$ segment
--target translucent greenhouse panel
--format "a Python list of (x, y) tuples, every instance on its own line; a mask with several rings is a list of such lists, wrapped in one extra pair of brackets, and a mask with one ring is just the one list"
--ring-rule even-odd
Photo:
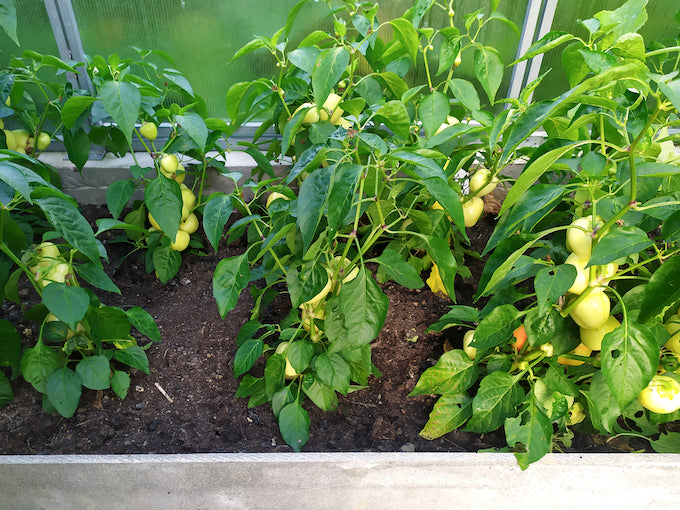
[[(270, 36), (278, 29), (285, 25), (288, 12), (299, 0), (251, 0), (247, 2), (240, 0), (109, 0), (105, 2), (93, 2), (89, 0), (72, 0), (85, 52), (90, 55), (99, 54), (105, 56), (116, 52), (122, 57), (133, 55), (132, 46), (165, 51), (174, 58), (176, 68), (185, 74), (195, 89), (207, 102), (211, 115), (226, 116), (224, 100), (229, 86), (236, 82), (274, 74), (273, 58), (263, 49), (227, 65), (228, 61), (238, 49), (257, 35)], [(306, 34), (315, 29), (329, 29), (331, 25), (324, 2), (309, 2), (300, 12), (291, 37), (293, 45)], [(481, 43), (499, 48), (505, 63), (513, 61), (518, 41), (518, 36), (504, 24), (495, 22), (481, 34)], [(378, 17), (381, 22), (401, 15), (414, 4), (412, 0), (381, 0)], [(521, 28), (528, 0), (502, 2), (498, 10)], [(464, 14), (482, 7), (488, 12), (488, 1), (460, 0), (456, 2), (455, 25), (462, 29)], [(426, 26), (445, 27), (448, 20), (447, 12), (434, 6), (423, 22)], [(475, 74), (472, 62), (473, 51), (469, 49), (468, 56), (457, 70), (459, 77), (471, 77)], [(425, 82), (425, 67), (421, 66), (407, 80), (421, 83)], [(499, 97), (505, 95), (510, 75), (509, 70), (499, 92)]]
[[(486, 46), (492, 46), (498, 50), (505, 66), (515, 60), (517, 49), (519, 45), (519, 35), (505, 24), (499, 21), (491, 21), (481, 30), (477, 42)], [(454, 25), (465, 34), (465, 15), (478, 11), (487, 16), (490, 12), (490, 2), (486, 0), (455, 0), (454, 5)], [(498, 12), (514, 23), (520, 34), (523, 26), (528, 0), (502, 0), (498, 6)], [(413, 0), (398, 0), (391, 2), (383, 0), (380, 4), (382, 10), (380, 21), (400, 16), (414, 4)], [(463, 53), (461, 66), (455, 69), (455, 77), (467, 79), (477, 84), (474, 68), (474, 61), (475, 49), (469, 48)], [(447, 12), (435, 5), (430, 10), (428, 14), (423, 20), (423, 26), (442, 28), (449, 25)], [(497, 94), (496, 99), (506, 98), (512, 72), (512, 68), (506, 68), (503, 80)], [(426, 83), (425, 67), (420, 65), (412, 77), (413, 83)], [(481, 87), (477, 87), (483, 102), (488, 100)], [(431, 68), (437, 69), (437, 62), (433, 60), (430, 64)]]
[[(552, 31), (565, 31), (586, 37), (586, 29), (576, 24), (578, 19), (584, 20), (591, 18), (596, 13), (602, 10), (615, 10), (623, 4), (625, 0), (600, 0), (584, 2), (573, 2), (559, 1), (552, 27)], [(665, 39), (676, 39), (680, 34), (680, 30), (674, 16), (680, 9), (680, 0), (650, 0), (647, 5), (648, 20), (640, 31), (648, 45), (653, 41), (661, 41)], [(561, 47), (546, 54), (541, 67), (541, 74), (551, 69), (537, 90), (534, 99), (539, 100), (552, 98), (568, 89), (568, 82), (561, 63)]]
[[(72, 0), (86, 55), (107, 55), (116, 53), (123, 57), (133, 56), (133, 46), (148, 50), (162, 50), (173, 58), (175, 67), (187, 77), (197, 94), (205, 99), (211, 115), (226, 117), (225, 97), (230, 84), (273, 74), (274, 61), (266, 51), (258, 51), (227, 65), (234, 53), (256, 35), (270, 36), (285, 24), (289, 9), (296, 4), (296, 0), (252, 0), (245, 2), (241, 0), (108, 0), (104, 2), (93, 2), (89, 0)], [(306, 19), (318, 26), (319, 6), (312, 2), (299, 18), (296, 27), (304, 26)]]
[(59, 55), (56, 43), (43, 0), (16, 0), (17, 20), (17, 35), (20, 43), (19, 47), (0, 29), (0, 63), (3, 67), (7, 66), (12, 57), (20, 57), (24, 50), (31, 50), (43, 54)]

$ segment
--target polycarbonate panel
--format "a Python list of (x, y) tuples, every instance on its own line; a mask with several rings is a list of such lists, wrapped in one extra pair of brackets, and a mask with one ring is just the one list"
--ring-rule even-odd
[[(566, 31), (587, 38), (587, 30), (576, 23), (578, 19), (583, 20), (591, 18), (598, 12), (604, 10), (614, 10), (624, 4), (624, 0), (571, 1), (559, 0), (552, 28), (553, 31)], [(653, 41), (661, 41), (665, 39), (676, 39), (680, 34), (680, 29), (673, 16), (680, 10), (680, 0), (650, 0), (647, 5), (648, 20), (640, 31), (647, 45)], [(568, 81), (561, 65), (561, 51), (564, 45), (545, 54), (541, 69), (541, 74), (552, 68), (550, 74), (546, 76), (534, 96), (535, 100), (551, 98), (569, 89)]]
[[(511, 28), (504, 23), (496, 20), (490, 20), (486, 26), (480, 31), (476, 40), (480, 44), (493, 47), (498, 50), (505, 66), (515, 60), (520, 38)], [(489, 15), (489, 0), (455, 0), (454, 5), (454, 24), (461, 32), (465, 34), (465, 16), (480, 9), (484, 15)], [(523, 27), (528, 0), (502, 0), (498, 7), (498, 13), (503, 15), (515, 24), (520, 34)], [(461, 66), (456, 68), (454, 77), (468, 79), (475, 84), (483, 104), (488, 103), (488, 99), (475, 78), (474, 63), (475, 49), (469, 48), (463, 53)], [(384, 0), (378, 3), (389, 18), (383, 15), (380, 20), (389, 19), (401, 16), (403, 12), (414, 4), (413, 0), (399, 0), (392, 2)], [(431, 9), (423, 21), (423, 27), (429, 26), (438, 29), (448, 26), (448, 13), (435, 5)], [(506, 68), (503, 81), (496, 95), (496, 99), (506, 97), (512, 72), (512, 68)], [(419, 84), (427, 83), (427, 79), (424, 66), (420, 65), (411, 78), (411, 82)], [(430, 64), (430, 70), (434, 75), (438, 65), (433, 54)], [(435, 83), (444, 79), (445, 75), (435, 79)]]
[(24, 50), (32, 50), (42, 54), (52, 54), (58, 56), (58, 50), (43, 0), (16, 0), (17, 20), (17, 36), (20, 43), (19, 47), (5, 34), (4, 30), (0, 30), (0, 65), (6, 67), (13, 56), (20, 57)]
[[(102, 3), (89, 0), (72, 0), (86, 54), (107, 56), (115, 52), (122, 57), (133, 56), (132, 46), (165, 51), (174, 59), (176, 68), (185, 74), (198, 94), (206, 100), (211, 115), (226, 117), (225, 98), (229, 86), (233, 83), (273, 74), (275, 60), (263, 50), (226, 65), (234, 53), (256, 35), (269, 36), (285, 24), (288, 11), (297, 0), (108, 0)], [(305, 8), (296, 27), (303, 26), (306, 18), (313, 20), (313, 26), (318, 25), (319, 6), (311, 1), (310, 6), (315, 15), (309, 15)]]
[[(273, 59), (263, 49), (227, 65), (228, 61), (237, 49), (257, 35), (270, 36), (286, 23), (287, 13), (299, 0), (109, 0), (105, 2), (93, 2), (89, 0), (72, 0), (85, 52), (90, 55), (118, 53), (122, 57), (132, 55), (131, 46), (163, 50), (172, 56), (178, 69), (185, 74), (198, 94), (205, 98), (212, 116), (226, 116), (224, 101), (229, 86), (235, 82), (273, 75), (275, 69)], [(293, 31), (291, 48), (306, 34), (315, 29), (328, 29), (331, 25), (324, 2), (309, 2), (300, 12)], [(493, 22), (481, 32), (480, 42), (499, 48), (506, 64), (515, 58), (518, 37), (501, 22)], [(412, 0), (381, 0), (378, 17), (380, 22), (399, 16), (414, 4)], [(502, 2), (498, 11), (522, 27), (527, 0)], [(483, 7), (488, 11), (488, 3), (477, 0), (461, 0), (456, 2), (455, 25), (462, 29), (464, 13)], [(439, 27), (448, 26), (447, 12), (434, 6), (423, 22), (428, 26)], [(458, 77), (471, 77), (474, 73), (471, 50), (456, 72)], [(420, 66), (418, 70), (407, 78), (411, 83), (426, 83), (424, 67)], [(509, 70), (498, 94), (504, 97), (510, 75)]]

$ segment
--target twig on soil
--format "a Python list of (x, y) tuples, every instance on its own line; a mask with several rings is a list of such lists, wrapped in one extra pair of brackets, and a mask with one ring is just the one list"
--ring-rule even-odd
[(173, 400), (162, 387), (158, 382), (155, 382), (154, 385), (165, 398), (171, 403), (173, 403)]

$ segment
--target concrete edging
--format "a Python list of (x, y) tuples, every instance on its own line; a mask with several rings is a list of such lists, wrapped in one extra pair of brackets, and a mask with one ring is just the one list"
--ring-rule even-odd
[(667, 509), (676, 508), (680, 499), (680, 454), (551, 454), (521, 472), (512, 454), (492, 453), (301, 453), (235, 454), (31, 456), (0, 456), (0, 492), (4, 509), (172, 509), (337, 509), (395, 510), (413, 508), (428, 510), (466, 508), (594, 508)]

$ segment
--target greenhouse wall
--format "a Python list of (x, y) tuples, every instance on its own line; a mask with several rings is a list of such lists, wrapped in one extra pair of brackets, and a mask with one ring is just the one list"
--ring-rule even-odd
[[(207, 104), (211, 116), (226, 117), (225, 93), (233, 83), (273, 74), (274, 61), (265, 49), (233, 62), (228, 62), (238, 49), (256, 36), (269, 36), (285, 24), (287, 13), (298, 0), (253, 0), (246, 3), (236, 0), (116, 0), (94, 3), (87, 0), (17, 0), (17, 9), (19, 48), (4, 32), (0, 34), (0, 63), (6, 67), (12, 56), (20, 56), (25, 49), (48, 54), (60, 54), (63, 60), (78, 60), (84, 56), (117, 54), (122, 58), (134, 54), (133, 47), (162, 52), (173, 59), (170, 64), (184, 74)], [(499, 48), (504, 62), (509, 65), (519, 53), (548, 31), (573, 31), (580, 21), (601, 9), (614, 9), (623, 4), (622, 0), (575, 1), (555, 0), (501, 0), (497, 12), (518, 26), (517, 33), (508, 25), (497, 23), (483, 29), (480, 40), (482, 44)], [(650, 17), (642, 31), (647, 41), (677, 38), (673, 17), (678, 7), (677, 0), (656, 0), (646, 5)], [(568, 87), (560, 62), (560, 51), (548, 52), (543, 62), (536, 60), (533, 74), (550, 72), (536, 92), (536, 99), (553, 97)], [(297, 19), (291, 38), (291, 49), (299, 41), (300, 35), (316, 28), (332, 31), (332, 21), (327, 17), (321, 17), (324, 3), (310, 1)], [(506, 69), (500, 95), (515, 96), (518, 90), (535, 76), (528, 76), (533, 66), (522, 64)], [(454, 2), (454, 26), (461, 28), (465, 23), (464, 14), (479, 9), (488, 12), (488, 3), (475, 0), (458, 0)], [(414, 4), (410, 0), (383, 1), (379, 3), (378, 21), (399, 16)], [(448, 13), (435, 5), (426, 15), (423, 26), (442, 27), (448, 23)], [(474, 76), (473, 50), (468, 49), (468, 56), (456, 71), (462, 79)], [(422, 64), (406, 81), (423, 83), (424, 68)], [(66, 47), (55, 35), (66, 32)], [(77, 55), (81, 51), (73, 41), (81, 43), (84, 55)], [(382, 26), (380, 30), (389, 31), (390, 26)]]

